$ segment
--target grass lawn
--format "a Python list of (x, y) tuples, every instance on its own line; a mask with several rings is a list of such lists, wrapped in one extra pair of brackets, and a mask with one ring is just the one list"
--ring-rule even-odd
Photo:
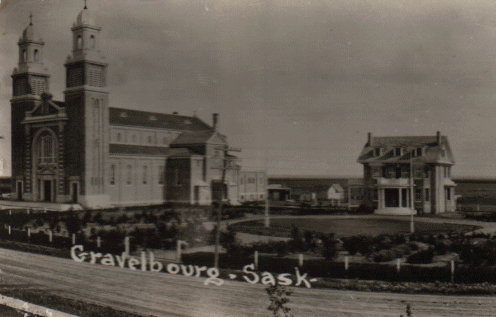
[[(370, 235), (374, 236), (382, 234), (410, 233), (410, 221), (407, 219), (363, 218), (345, 219), (321, 218), (303, 218), (287, 218), (271, 219), (271, 228), (265, 228), (263, 220), (257, 221), (249, 221), (235, 224), (229, 227), (233, 231), (284, 237), (290, 237), (291, 229), (294, 226), (298, 227), (302, 232), (307, 230), (324, 233), (334, 233), (338, 238), (343, 237), (361, 235)], [(463, 232), (471, 231), (480, 228), (475, 226), (467, 225), (425, 222), (415, 221), (415, 233), (431, 233), (435, 234), (452, 231)]]

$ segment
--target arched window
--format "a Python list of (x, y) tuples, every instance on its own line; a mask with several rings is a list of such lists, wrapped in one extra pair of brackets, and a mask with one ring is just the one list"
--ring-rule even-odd
[(27, 50), (25, 49), (23, 49), (22, 54), (22, 62), (27, 62)]
[(55, 141), (51, 134), (47, 133), (44, 133), (39, 137), (37, 147), (38, 145), (38, 162), (41, 164), (55, 163)]
[(83, 44), (83, 40), (81, 35), (78, 35), (77, 38), (77, 49), (82, 49)]
[(95, 35), (94, 37), (94, 35), (90, 35), (90, 47), (94, 49), (96, 45)]
[(39, 52), (36, 48), (34, 51), (34, 60), (35, 62), (39, 61)]

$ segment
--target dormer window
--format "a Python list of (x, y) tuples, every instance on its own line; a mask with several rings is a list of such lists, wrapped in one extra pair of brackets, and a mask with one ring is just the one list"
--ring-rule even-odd
[(401, 156), (403, 151), (402, 152), (402, 148), (395, 148), (395, 156)]
[(374, 151), (374, 156), (380, 156), (382, 151), (381, 152), (381, 148), (375, 148)]
[(127, 113), (125, 112), (121, 112), (120, 115), (120, 117), (124, 118), (128, 117)]

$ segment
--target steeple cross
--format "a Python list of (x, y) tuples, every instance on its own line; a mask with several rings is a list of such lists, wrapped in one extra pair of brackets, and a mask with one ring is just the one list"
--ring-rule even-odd
[(30, 17), (29, 15), (30, 19), (30, 25), (33, 25), (32, 20), (33, 15), (31, 11), (30, 13)]

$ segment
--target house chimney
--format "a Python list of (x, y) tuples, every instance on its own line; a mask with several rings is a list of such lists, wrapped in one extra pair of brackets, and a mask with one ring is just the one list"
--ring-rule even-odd
[(213, 113), (212, 116), (213, 122), (212, 126), (213, 124), (213, 129), (215, 130), (217, 129), (218, 117), (219, 114), (217, 113)]
[(372, 133), (370, 132), (368, 132), (368, 144), (367, 142), (368, 146), (371, 146), (372, 142)]
[(436, 140), (436, 141), (438, 145), (441, 144), (441, 135), (440, 131), (437, 131)]

